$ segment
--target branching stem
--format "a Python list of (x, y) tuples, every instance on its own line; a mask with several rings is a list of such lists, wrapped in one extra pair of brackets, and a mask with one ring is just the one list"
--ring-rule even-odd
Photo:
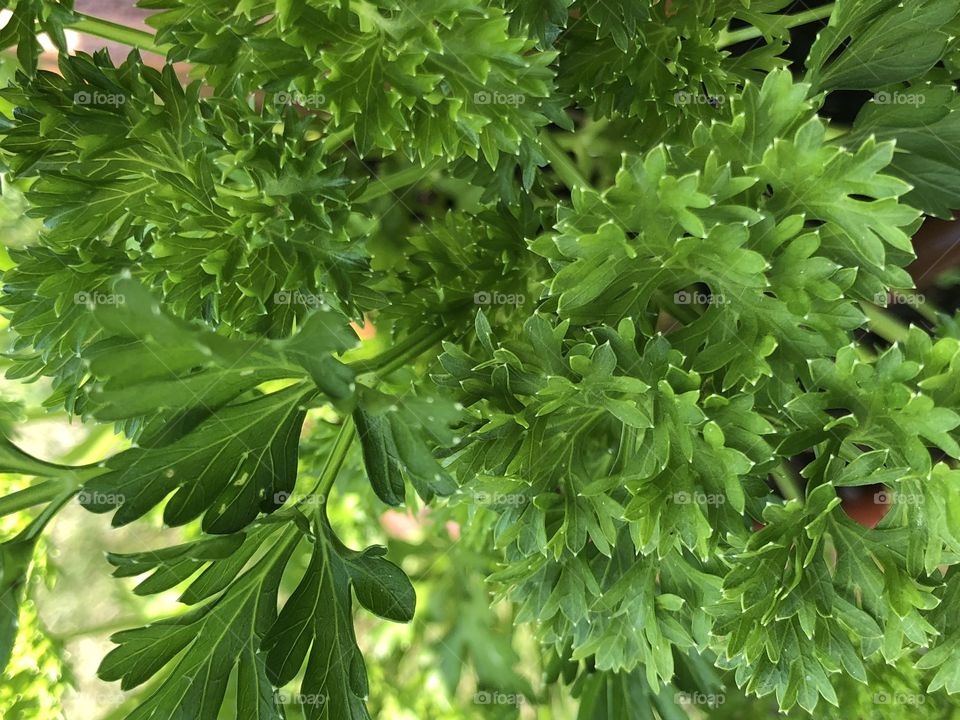
[[(835, 7), (835, 2), (830, 4), (794, 14), (781, 16), (776, 23), (776, 30), (784, 30), (830, 17)], [(755, 39), (763, 36), (763, 32), (755, 26), (751, 26), (737, 30), (721, 32), (717, 45), (719, 50), (745, 41)]]
[(77, 13), (79, 20), (69, 26), (72, 30), (154, 53), (163, 56), (167, 54), (168, 46), (157, 44), (153, 35), (147, 32), (81, 13)]
[(563, 183), (571, 190), (578, 188), (590, 189), (590, 184), (566, 153), (557, 143), (553, 136), (546, 132), (542, 132), (539, 137), (541, 148), (551, 167)]
[(792, 471), (785, 462), (782, 462), (773, 469), (772, 473), (776, 484), (781, 493), (786, 500), (801, 500), (803, 497), (803, 493), (799, 484)]

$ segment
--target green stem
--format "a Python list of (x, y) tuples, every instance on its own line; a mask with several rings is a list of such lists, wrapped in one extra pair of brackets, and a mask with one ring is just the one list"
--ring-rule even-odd
[(350, 124), (345, 128), (332, 132), (323, 139), (323, 148), (326, 153), (330, 153), (338, 148), (351, 139), (354, 131), (354, 125)]
[(773, 469), (772, 474), (776, 484), (781, 493), (786, 500), (800, 500), (803, 495), (799, 484), (792, 472), (785, 462), (781, 462), (778, 466)]
[(590, 185), (588, 181), (565, 152), (557, 143), (553, 136), (546, 132), (542, 132), (539, 136), (539, 141), (544, 155), (549, 162), (551, 167), (563, 183), (571, 190), (578, 188), (589, 189)]
[[(776, 22), (770, 33), (772, 35), (780, 31), (830, 17), (834, 9), (835, 3), (830, 4), (790, 15), (782, 15)], [(733, 31), (724, 30), (720, 34), (716, 47), (722, 49), (746, 41), (761, 37), (765, 34), (757, 27), (752, 26)]]
[(346, 458), (355, 435), (355, 426), (352, 416), (347, 416), (344, 421), (336, 438), (330, 453), (323, 468), (318, 481), (313, 490), (308, 494), (312, 496), (319, 495), (321, 506), (325, 511), (329, 495)]
[(96, 625), (79, 628), (62, 633), (48, 632), (49, 636), (61, 642), (65, 642), (84, 637), (108, 635), (116, 632), (133, 628), (167, 619), (167, 616), (158, 616), (153, 618), (144, 618), (140, 617), (117, 619)]
[[(445, 327), (435, 328), (426, 326), (411, 335), (402, 343), (371, 359), (348, 364), (359, 374), (375, 372), (379, 375), (384, 375), (414, 359), (449, 333), (449, 329)], [(347, 416), (342, 425), (315, 487), (310, 491), (309, 496), (319, 496), (323, 512), (325, 512), (329, 494), (344, 463), (355, 435), (355, 425), (352, 416)]]
[(18, 491), (9, 494), (0, 498), (0, 518), (38, 505), (52, 501), (67, 490), (66, 483), (61, 479), (52, 479), (40, 482)]
[(357, 374), (371, 373), (376, 372), (381, 375), (385, 375), (414, 358), (448, 334), (448, 328), (442, 327), (425, 326), (410, 335), (401, 343), (372, 358), (348, 363), (349, 367)]
[(409, 351), (382, 365), (377, 371), (377, 377), (385, 377), (398, 368), (403, 366), (411, 360), (417, 357), (448, 335), (449, 331), (447, 327), (441, 327), (435, 329), (419, 343), (409, 349)]
[(5, 437), (0, 436), (0, 452), (2, 472), (15, 473), (45, 477), (53, 477), (72, 470), (71, 467), (50, 462), (34, 457), (21, 449)]
[(422, 167), (415, 165), (388, 176), (374, 178), (362, 194), (357, 198), (357, 202), (367, 202), (387, 194), (392, 193), (399, 188), (411, 185), (426, 177), (443, 164), (443, 159), (437, 159)]
[(910, 329), (894, 317), (878, 306), (869, 303), (861, 302), (861, 306), (869, 321), (869, 330), (879, 336), (892, 343), (906, 341)]
[(79, 20), (68, 27), (79, 32), (144, 50), (164, 56), (169, 46), (156, 44), (155, 37), (150, 33), (106, 20), (83, 14), (77, 13)]
[(938, 325), (941, 321), (942, 312), (933, 304), (926, 300), (908, 299), (909, 306), (933, 325)]

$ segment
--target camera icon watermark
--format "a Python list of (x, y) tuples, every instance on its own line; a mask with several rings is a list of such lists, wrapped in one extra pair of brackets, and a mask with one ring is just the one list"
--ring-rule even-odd
[(477, 91), (473, 97), (474, 103), (478, 105), (505, 105), (515, 107), (526, 103), (526, 95), (519, 93), (504, 93), (496, 91)]
[(74, 94), (73, 100), (75, 104), (85, 106), (107, 106), (118, 107), (126, 103), (126, 95), (115, 93), (106, 93), (96, 90), (91, 91), (79, 91)]
[(327, 701), (327, 696), (320, 693), (312, 694), (294, 693), (282, 690), (274, 690), (274, 700), (277, 705), (289, 705), (294, 704), (319, 707), (325, 705)]
[(93, 505), (100, 506), (108, 506), (117, 507), (125, 503), (125, 494), (106, 493), (95, 491), (81, 490), (76, 496), (78, 503), (83, 506), (89, 506)]
[(297, 290), (282, 290), (274, 293), (273, 297), (274, 303), (278, 305), (301, 305), (313, 308), (320, 308), (327, 307), (327, 304), (322, 297), (309, 293), (302, 292)]
[(874, 494), (873, 499), (875, 504), (882, 505), (891, 505), (895, 503), (899, 505), (921, 505), (925, 503), (926, 499), (924, 495), (896, 492), (888, 490), (881, 490)]
[(887, 705), (907, 705), (912, 706), (923, 705), (926, 701), (926, 695), (921, 693), (883, 692), (878, 692), (873, 694), (873, 703)]
[(708, 105), (715, 108), (727, 102), (727, 97), (723, 94), (714, 95), (703, 93), (694, 93), (686, 91), (679, 91), (674, 94), (674, 102), (678, 105)]
[(696, 691), (692, 692), (680, 691), (675, 693), (674, 700), (677, 705), (689, 705), (705, 706), (711, 708), (715, 708), (725, 703), (725, 695), (722, 693), (705, 693)]
[(724, 505), (726, 501), (725, 495), (719, 494), (710, 494), (699, 492), (693, 492), (679, 491), (672, 494), (672, 503), (683, 505), (689, 504), (708, 505)]
[(909, 105), (918, 106), (923, 105), (926, 101), (926, 95), (919, 93), (908, 93), (880, 91), (873, 96), (873, 101), (879, 105)]
[(295, 504), (304, 507), (322, 507), (326, 502), (326, 496), (322, 494), (301, 494), (284, 491), (280, 491), (273, 494), (273, 502), (278, 507), (287, 504)]
[(307, 94), (295, 91), (279, 91), (273, 95), (273, 104), (282, 106), (289, 105), (293, 105), (305, 108), (321, 108), (326, 106), (326, 98), (324, 94), (314, 93)]
[(473, 700), (474, 704), (483, 705), (508, 705), (519, 706), (526, 703), (526, 698), (523, 694), (517, 693), (504, 693), (496, 691), (489, 691), (483, 690), (475, 693)]
[(480, 505), (503, 506), (521, 506), (527, 503), (527, 497), (519, 493), (491, 493), (482, 491), (472, 492), (472, 500), (474, 504)]
[(913, 306), (926, 303), (926, 296), (921, 293), (903, 293), (891, 291), (892, 292), (879, 292), (874, 295), (873, 300), (873, 304), (881, 306), (902, 305)]
[(526, 300), (525, 295), (518, 293), (503, 293), (496, 291), (479, 291), (474, 294), (474, 304), (486, 306), (495, 305), (508, 305), (518, 307), (524, 304)]
[(674, 293), (673, 300), (676, 305), (720, 305), (729, 304), (726, 298), (723, 294), (717, 293), (709, 293), (694, 291), (681, 290)]
[(88, 307), (93, 307), (99, 305), (110, 305), (117, 306), (125, 304), (126, 300), (124, 294), (104, 293), (97, 291), (82, 291), (74, 294), (74, 303), (80, 305), (84, 305)]

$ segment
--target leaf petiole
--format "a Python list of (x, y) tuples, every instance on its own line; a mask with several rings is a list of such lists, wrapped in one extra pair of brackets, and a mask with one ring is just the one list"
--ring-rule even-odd
[(542, 132), (539, 137), (540, 146), (551, 167), (563, 183), (571, 190), (578, 188), (587, 189), (591, 187), (589, 182), (550, 134), (546, 132)]
[(367, 202), (385, 195), (393, 193), (397, 189), (414, 184), (430, 175), (435, 170), (444, 164), (443, 159), (437, 159), (421, 167), (416, 165), (401, 170), (391, 175), (372, 178), (369, 184), (362, 194), (357, 199), (358, 203)]
[(81, 13), (75, 13), (79, 20), (69, 25), (72, 30), (144, 50), (160, 55), (165, 56), (169, 46), (156, 44), (155, 37), (150, 33), (106, 20)]
[[(835, 7), (835, 2), (830, 4), (794, 14), (782, 16), (777, 24), (777, 30), (784, 30), (830, 17)], [(763, 32), (755, 26), (752, 26), (733, 31), (724, 30), (720, 33), (716, 48), (721, 49), (749, 40), (755, 39), (763, 36)]]
[(449, 333), (449, 329), (445, 327), (424, 326), (411, 334), (402, 342), (372, 358), (352, 362), (347, 364), (358, 374), (375, 373), (382, 376), (401, 366), (410, 360), (415, 358), (431, 346), (443, 338)]
[(320, 507), (325, 514), (329, 495), (346, 458), (351, 445), (355, 436), (355, 426), (352, 416), (347, 415), (341, 427), (315, 487), (310, 491), (309, 496), (318, 496), (320, 500)]
[(775, 483), (786, 501), (795, 500), (801, 500), (803, 496), (803, 492), (792, 471), (785, 462), (781, 462), (780, 464), (773, 468), (772, 473)]
[(64, 479), (58, 478), (43, 481), (7, 495), (0, 498), (0, 518), (51, 501), (68, 490), (68, 485)]

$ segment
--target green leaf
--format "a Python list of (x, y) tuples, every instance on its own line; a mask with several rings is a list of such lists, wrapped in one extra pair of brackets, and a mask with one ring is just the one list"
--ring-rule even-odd
[(911, 84), (907, 87), (897, 87), (877, 93), (872, 101), (865, 104), (857, 115), (851, 135), (843, 139), (844, 143), (856, 143), (871, 135), (880, 140), (896, 140), (896, 149), (888, 171), (910, 184), (913, 189), (903, 198), (910, 204), (930, 214), (949, 219), (955, 207), (960, 206), (960, 176), (949, 158), (960, 149), (960, 105), (952, 86)]
[(384, 418), (369, 414), (361, 407), (357, 407), (353, 414), (363, 454), (364, 463), (370, 483), (378, 497), (388, 505), (395, 506), (402, 504), (404, 496), (404, 486), (400, 471), (400, 464), (389, 423)]
[[(257, 658), (261, 639), (276, 616), (277, 591), (284, 565), (300, 538), (297, 534), (280, 534), (272, 537), (260, 534), (260, 540), (268, 542), (266, 555), (235, 580), (215, 599), (191, 612), (141, 628), (117, 633), (111, 639), (119, 645), (105, 657), (97, 673), (105, 680), (122, 680), (121, 687), (128, 689), (140, 685), (168, 664), (179, 658), (161, 686), (144, 699), (130, 717), (138, 719), (185, 716), (186, 711), (199, 720), (218, 718), (231, 672), (239, 665), (243, 676), (256, 682), (237, 685), (237, 706), (251, 707), (250, 694), (267, 685), (263, 661)], [(267, 705), (258, 701), (253, 704), (269, 718), (281, 718), (282, 714), (272, 699)]]
[[(819, 91), (839, 88), (858, 89), (874, 89), (920, 76), (936, 64), (947, 52), (954, 40), (944, 28), (950, 26), (960, 12), (960, 4), (954, 0), (928, 0), (907, 4), (886, 0), (877, 3), (865, 4), (840, 0), (829, 25), (820, 35), (810, 52), (807, 62), (808, 73)], [(842, 44), (842, 51), (834, 56)]]
[(34, 543), (30, 541), (20, 541), (15, 539), (0, 545), (0, 671), (4, 671), (9, 663), (18, 631), (20, 604), (34, 550)]
[(171, 526), (182, 525), (203, 514), (203, 526), (206, 532), (231, 533), (243, 528), (261, 512), (272, 512), (295, 487), (299, 433), (305, 414), (304, 405), (313, 394), (312, 390), (295, 386), (220, 410), (216, 415), (202, 422), (187, 435), (163, 447), (132, 448), (108, 460), (104, 474), (85, 484), (83, 505), (96, 512), (115, 511), (113, 525), (124, 525), (142, 516), (174, 491), (164, 508), (164, 521)]
[[(236, 674), (236, 709), (258, 713), (260, 717), (281, 718), (284, 714), (273, 689), (293, 680), (308, 656), (299, 696), (316, 700), (304, 704), (308, 718), (369, 717), (363, 702), (368, 690), (363, 660), (355, 641), (351, 605), (351, 586), (359, 602), (377, 615), (400, 623), (412, 620), (416, 600), (413, 587), (400, 569), (383, 558), (383, 549), (372, 547), (360, 552), (349, 550), (338, 540), (326, 521), (316, 526), (310, 563), (296, 590), (277, 611), (280, 578), (304, 536), (294, 525), (277, 521), (254, 525), (247, 533), (199, 540), (151, 552), (109, 555), (119, 577), (153, 573), (136, 588), (139, 594), (153, 594), (189, 582), (180, 600), (196, 607), (191, 611), (138, 629), (124, 631), (112, 637), (118, 645), (104, 660), (98, 673), (104, 680), (121, 680), (123, 689), (138, 686), (173, 662), (162, 686), (145, 699), (132, 716), (137, 718), (176, 717), (187, 710), (198, 719), (217, 718), (232, 674)], [(250, 566), (248, 562), (256, 553), (259, 559)]]
[(314, 550), (304, 577), (264, 638), (263, 645), (269, 677), (274, 684), (281, 685), (291, 680), (307, 659), (301, 689), (303, 695), (325, 698), (321, 707), (306, 708), (308, 718), (345, 717), (369, 717), (363, 703), (368, 691), (365, 667), (354, 637), (350, 590), (352, 585), (361, 604), (386, 618), (400, 622), (409, 621), (413, 615), (415, 600), (413, 588), (400, 570), (370, 549), (361, 554), (347, 550), (333, 535), (328, 525), (318, 528)]
[[(141, 445), (120, 453), (103, 464), (104, 472), (86, 484), (80, 502), (97, 513), (115, 510), (113, 524), (122, 526), (142, 516), (173, 492), (164, 507), (164, 522), (179, 526), (201, 515), (206, 532), (231, 533), (240, 530), (261, 512), (270, 513), (282, 504), (295, 487), (300, 431), (308, 406), (318, 392), (304, 381), (267, 393), (257, 390), (265, 381), (310, 376), (323, 360), (343, 377), (327, 376), (322, 384), (337, 399), (352, 393), (352, 372), (332, 357), (331, 351), (343, 351), (351, 342), (344, 328), (333, 323), (326, 312), (312, 316), (292, 340), (259, 343), (226, 338), (165, 314), (156, 301), (134, 281), (119, 281), (114, 290), (124, 302), (96, 308), (95, 316), (105, 329), (126, 337), (106, 340), (89, 351), (91, 372), (100, 382), (90, 394), (93, 415), (101, 419), (135, 419), (152, 411), (152, 417), (139, 436)], [(295, 362), (309, 353), (312, 365), (305, 368)]]

